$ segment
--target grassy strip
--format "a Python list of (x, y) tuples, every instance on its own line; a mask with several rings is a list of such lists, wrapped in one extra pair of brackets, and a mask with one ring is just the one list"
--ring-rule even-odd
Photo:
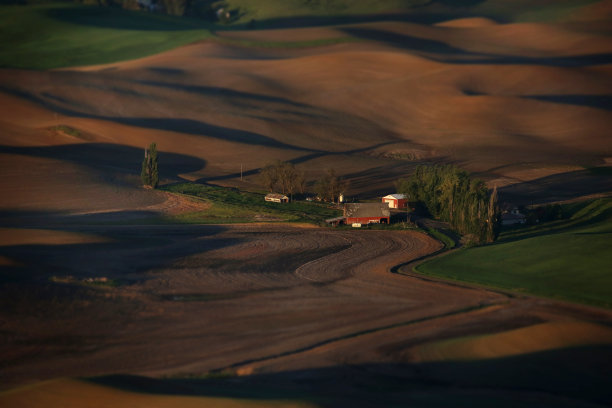
[(510, 230), (503, 234), (497, 244), (461, 250), (423, 263), (415, 269), (420, 273), (460, 281), (475, 283), (504, 289), (612, 308), (612, 293), (609, 289), (612, 285), (610, 240), (612, 232), (612, 199), (599, 199), (591, 202), (567, 205), (563, 207), (566, 219), (540, 225)]
[(315, 17), (336, 17), (377, 13), (401, 10), (407, 10), (413, 7), (429, 3), (431, 0), (337, 0), (315, 1), (293, 0), (227, 0), (228, 9), (239, 10), (239, 18), (235, 23), (246, 23), (255, 18), (258, 23), (273, 20), (292, 18)]
[(164, 187), (165, 191), (182, 194), (201, 199), (211, 204), (210, 208), (204, 211), (169, 217), (165, 220), (172, 222), (191, 223), (232, 223), (272, 221), (320, 224), (326, 219), (341, 215), (340, 211), (323, 204), (306, 202), (293, 202), (284, 204), (265, 202), (263, 193), (248, 192), (230, 188), (190, 183), (181, 183)]
[(122, 10), (118, 8), (87, 6), (70, 3), (52, 3), (38, 5), (16, 6), (0, 6), (0, 41), (3, 45), (0, 49), (0, 67), (36, 69), (47, 69), (73, 66), (94, 65), (138, 58), (169, 50), (193, 42), (212, 37), (207, 24), (201, 20), (173, 17), (148, 13)]
[(455, 241), (451, 238), (442, 232), (433, 228), (427, 228), (427, 233), (436, 239), (444, 244), (446, 250), (447, 249), (451, 249), (455, 247)]

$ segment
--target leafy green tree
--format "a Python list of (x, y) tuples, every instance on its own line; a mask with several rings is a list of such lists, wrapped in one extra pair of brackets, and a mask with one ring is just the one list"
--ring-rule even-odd
[(478, 242), (494, 242), (499, 232), (499, 209), (497, 203), (497, 189), (490, 197), (487, 188), (483, 181), (471, 178), (467, 172), (451, 165), (437, 165), (433, 166), (420, 166), (416, 168), (414, 174), (408, 179), (400, 179), (396, 184), (399, 193), (407, 194), (412, 200), (421, 202), (433, 216), (449, 222), (451, 228), (462, 234), (472, 236)]
[(487, 211), (487, 222), (486, 241), (490, 243), (495, 241), (499, 235), (501, 224), (501, 212), (498, 203), (498, 199), (497, 186), (495, 186), (491, 194)]
[(151, 143), (149, 147), (145, 149), (145, 153), (143, 161), (141, 167), (141, 180), (144, 186), (147, 186), (153, 188), (157, 188), (159, 183), (158, 160), (158, 154), (157, 150), (156, 143)]

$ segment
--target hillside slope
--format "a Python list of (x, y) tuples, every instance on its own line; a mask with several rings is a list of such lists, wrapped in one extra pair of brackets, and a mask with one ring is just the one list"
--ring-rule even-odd
[[(31, 192), (42, 186), (50, 191), (37, 207), (100, 208), (98, 199), (71, 205), (54, 203), (53, 190), (59, 203), (67, 197), (53, 171), (80, 173), (69, 185), (100, 186), (101, 191), (137, 187), (141, 150), (154, 140), (162, 152), (162, 175), (166, 181), (184, 179), (237, 185), (241, 167), (247, 176), (242, 186), (255, 186), (257, 169), (274, 159), (291, 160), (304, 170), (311, 181), (331, 167), (352, 181), (349, 195), (378, 194), (392, 190), (392, 182), (423, 161), (450, 161), (476, 172), (498, 187), (606, 164), (612, 160), (610, 97), (612, 93), (611, 44), (606, 30), (598, 26), (609, 0), (578, 7), (557, 22), (499, 23), (487, 18), (462, 18), (466, 13), (492, 6), (488, 1), (464, 8), (436, 24), (389, 21), (297, 29), (218, 32), (219, 40), (196, 43), (145, 58), (103, 65), (50, 71), (0, 70), (0, 100), (10, 108), (0, 112), (3, 164), (2, 188), (12, 190), (17, 183)], [(611, 190), (603, 177), (591, 175), (566, 187), (578, 195)], [(40, 170), (43, 161), (49, 166), (38, 175), (8, 172), (24, 165)], [(18, 202), (33, 203), (27, 194), (4, 202), (4, 208), (19, 208)], [(63, 26), (72, 35), (87, 35), (83, 28), (87, 25)], [(310, 43), (334, 38), (343, 39), (341, 43), (314, 46)], [(78, 130), (76, 136), (52, 130), (64, 125)]]

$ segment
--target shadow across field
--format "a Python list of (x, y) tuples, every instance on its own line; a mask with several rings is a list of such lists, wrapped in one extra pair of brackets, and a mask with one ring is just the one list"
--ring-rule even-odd
[(505, 358), (476, 361), (408, 364), (378, 364), (348, 365), (266, 374), (258, 374), (242, 377), (216, 378), (212, 376), (159, 379), (120, 375), (92, 378), (88, 380), (96, 384), (133, 392), (158, 395), (209, 396), (251, 400), (282, 399), (309, 401), (325, 407), (427, 406), (432, 407), (462, 406), (541, 407), (578, 407), (612, 403), (612, 394), (608, 389), (612, 368), (600, 362), (612, 359), (612, 346), (596, 346), (542, 352)]
[(424, 24), (434, 24), (459, 18), (478, 16), (479, 17), (486, 17), (501, 23), (510, 21), (506, 16), (495, 14), (485, 15), (481, 12), (476, 15), (472, 14), (468, 8), (457, 8), (455, 7), (440, 11), (431, 10), (426, 6), (414, 6), (408, 11), (386, 12), (363, 14), (343, 15), (339, 14), (331, 15), (301, 15), (286, 17), (263, 19), (245, 23), (235, 24), (227, 26), (215, 25), (214, 30), (221, 31), (225, 30), (248, 29), (274, 29), (297, 28), (344, 25), (391, 21), (397, 21)]
[(595, 54), (555, 57), (528, 57), (512, 55), (501, 55), (476, 53), (455, 47), (440, 41), (406, 35), (384, 30), (358, 27), (348, 27), (341, 30), (354, 37), (369, 41), (375, 41), (404, 50), (419, 53), (426, 57), (435, 61), (453, 64), (498, 65), (537, 65), (561, 67), (582, 67), (612, 63), (612, 53)]
[(530, 95), (526, 96), (522, 96), (525, 98), (548, 102), (596, 108), (607, 110), (612, 110), (612, 95)]
[(597, 172), (586, 170), (582, 170), (552, 175), (526, 182), (511, 185), (498, 189), (500, 202), (508, 202), (518, 205), (529, 205), (540, 204), (573, 199), (577, 197), (595, 194), (608, 193), (612, 192), (612, 177), (608, 174), (597, 174)]
[(203, 122), (190, 119), (160, 118), (134, 118), (112, 117), (103, 117), (98, 118), (127, 125), (159, 130), (171, 131), (201, 136), (207, 136), (231, 142), (285, 149), (289, 149), (301, 151), (311, 151), (311, 149), (306, 149), (301, 147), (283, 143), (269, 137), (254, 132), (214, 125)]
[(453, 55), (461, 55), (465, 54), (478, 55), (482, 56), (482, 54), (473, 54), (447, 44), (443, 42), (424, 38), (420, 38), (383, 30), (370, 28), (354, 27), (342, 28), (342, 31), (354, 37), (371, 41), (379, 42), (406, 50), (429, 53), (437, 53)]
[[(139, 174), (145, 146), (141, 149), (125, 145), (102, 143), (82, 143), (76, 144), (36, 147), (20, 147), (0, 145), (0, 154), (12, 154), (47, 158), (65, 161), (84, 166), (100, 171), (101, 176), (111, 178), (114, 184), (121, 184), (122, 180), (113, 176), (113, 174), (123, 174), (134, 175)], [(180, 174), (198, 171), (206, 167), (206, 161), (197, 157), (180, 154), (159, 151), (160, 176), (166, 178), (179, 178)]]
[(214, 138), (239, 143), (302, 151), (317, 151), (280, 142), (274, 139), (254, 132), (215, 125), (192, 119), (133, 117), (116, 117), (80, 112), (74, 103), (71, 108), (60, 106), (69, 104), (63, 98), (59, 98), (51, 94), (47, 93), (42, 97), (24, 90), (0, 86), (0, 91), (29, 100), (53, 111), (69, 116), (109, 121), (126, 125), (166, 131), (170, 131)]
[[(311, 153), (287, 161), (295, 165), (301, 164), (327, 156), (345, 156), (362, 154), (380, 147), (391, 145), (398, 142), (396, 141), (391, 141), (361, 148), (342, 151), (314, 151)], [(260, 169), (256, 168), (240, 173), (234, 173), (212, 177), (205, 177), (197, 180), (197, 183), (207, 183), (215, 181), (234, 179), (247, 176), (253, 176), (259, 174)], [(391, 178), (397, 176), (398, 174), (402, 175), (406, 172), (395, 172), (391, 175), (387, 174), (386, 177)], [(367, 174), (373, 170), (369, 169), (359, 173), (360, 174)], [(344, 178), (352, 178), (354, 175), (348, 175)], [(404, 165), (408, 162), (401, 162), (400, 166)], [(388, 170), (388, 166), (384, 168)], [(397, 166), (389, 166), (391, 167), (398, 167)]]
[[(94, 219), (92, 225), (84, 225), (92, 222), (88, 215), (84, 216), (72, 216), (46, 217), (48, 225), (36, 226), (52, 232), (67, 232), (92, 235), (101, 241), (94, 243), (3, 245), (0, 249), (0, 256), (4, 256), (16, 262), (15, 266), (0, 266), (0, 284), (7, 281), (32, 282), (49, 279), (52, 275), (72, 276), (79, 278), (102, 276), (114, 279), (131, 281), (146, 279), (142, 272), (170, 265), (176, 260), (198, 253), (203, 253), (239, 243), (239, 238), (221, 238), (215, 237), (227, 229), (217, 225), (183, 225), (175, 226), (153, 225), (94, 225), (104, 220)], [(2, 299), (11, 295), (1, 288)], [(6, 311), (13, 309), (7, 305)]]
[(170, 83), (158, 81), (142, 80), (134, 81), (140, 84), (171, 89), (174, 89), (206, 96), (224, 97), (248, 100), (257, 103), (266, 102), (277, 103), (291, 106), (304, 108), (309, 107), (308, 105), (296, 102), (289, 99), (261, 94), (250, 93), (227, 88), (207, 86), (187, 85), (175, 83)]

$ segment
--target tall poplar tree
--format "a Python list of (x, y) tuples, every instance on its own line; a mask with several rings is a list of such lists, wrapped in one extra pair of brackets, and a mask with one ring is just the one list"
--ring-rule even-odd
[(158, 162), (158, 155), (156, 145), (156, 143), (151, 143), (149, 147), (145, 149), (145, 153), (141, 168), (141, 180), (144, 186), (147, 186), (153, 188), (157, 188), (159, 183)]
[(501, 215), (500, 209), (498, 203), (498, 198), (497, 187), (495, 185), (490, 197), (489, 202), (487, 213), (487, 228), (486, 241), (489, 243), (494, 242), (497, 238), (499, 234), (500, 227), (501, 221)]

